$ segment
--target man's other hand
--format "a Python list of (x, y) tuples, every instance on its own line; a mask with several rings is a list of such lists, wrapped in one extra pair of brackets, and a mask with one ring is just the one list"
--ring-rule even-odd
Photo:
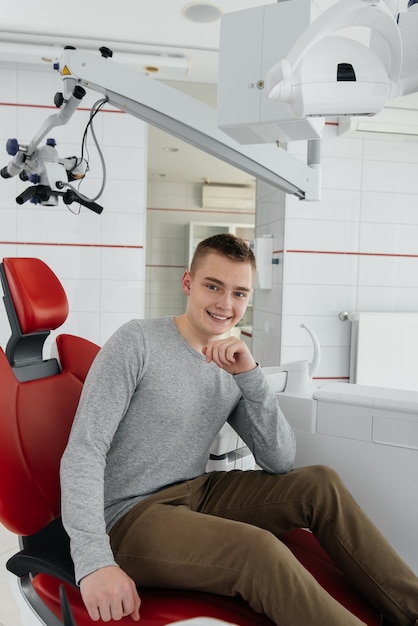
[(96, 621), (100, 619), (106, 622), (112, 620), (119, 620), (123, 617), (127, 616), (131, 616), (134, 621), (140, 620), (139, 610), (141, 601), (134, 582), (126, 573), (117, 566), (108, 566), (99, 569), (81, 579), (80, 588), (83, 601), (92, 620)]

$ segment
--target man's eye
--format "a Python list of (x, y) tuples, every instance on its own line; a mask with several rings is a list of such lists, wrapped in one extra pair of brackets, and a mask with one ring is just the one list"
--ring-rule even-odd
[(206, 286), (209, 288), (207, 289), (215, 291), (219, 288), (216, 285), (210, 284)]
[(244, 292), (235, 292), (235, 295), (241, 298), (246, 298), (247, 296), (248, 295)]

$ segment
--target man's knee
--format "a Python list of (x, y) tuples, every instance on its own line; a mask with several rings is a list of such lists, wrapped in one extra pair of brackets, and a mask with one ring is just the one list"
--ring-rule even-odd
[(235, 562), (237, 566), (237, 571), (244, 576), (248, 574), (248, 566), (250, 565), (251, 576), (258, 578), (262, 572), (270, 571), (277, 566), (278, 563), (284, 564), (288, 558), (288, 554), (293, 557), (287, 546), (280, 541), (274, 534), (268, 530), (248, 524), (243, 533), (234, 543), (233, 549), (235, 553)]
[(307, 468), (310, 472), (314, 481), (320, 484), (328, 485), (341, 484), (341, 480), (338, 474), (335, 470), (330, 467), (326, 465), (314, 465)]
[(311, 493), (315, 495), (315, 501), (317, 498), (316, 494), (326, 496), (334, 495), (339, 498), (346, 490), (346, 489), (338, 473), (330, 467), (325, 465), (314, 465), (303, 468), (305, 485)]

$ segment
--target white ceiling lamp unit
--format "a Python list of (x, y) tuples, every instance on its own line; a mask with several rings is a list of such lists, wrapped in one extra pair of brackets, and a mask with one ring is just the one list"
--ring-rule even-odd
[(209, 184), (205, 183), (202, 188), (202, 208), (211, 208), (237, 210), (254, 211), (256, 203), (256, 194), (255, 185), (244, 186), (236, 185), (231, 185)]
[(409, 0), (407, 11), (397, 14), (397, 0), (342, 0), (336, 2), (315, 19), (311, 20), (311, 0), (300, 0), (296, 2), (277, 2), (269, 5), (226, 14), (223, 18), (220, 52), (224, 57), (220, 66), (218, 92), (219, 108), (219, 127), (242, 144), (277, 141), (284, 142), (301, 139), (315, 140), (321, 137), (323, 129), (313, 124), (326, 118), (340, 119), (340, 132), (360, 132), (376, 135), (415, 138), (418, 112), (403, 104), (396, 111), (399, 115), (399, 123), (394, 118), (395, 111), (383, 111), (385, 106), (391, 107), (391, 100), (418, 92), (418, 0)]

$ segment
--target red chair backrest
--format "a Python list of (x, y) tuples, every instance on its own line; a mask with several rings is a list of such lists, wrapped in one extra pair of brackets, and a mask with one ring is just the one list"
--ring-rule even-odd
[(69, 435), (85, 376), (99, 348), (86, 340), (64, 334), (56, 339), (63, 368), (59, 375), (21, 383), (16, 379), (3, 351), (0, 349), (0, 521), (11, 531), (20, 535), (30, 535), (36, 533), (60, 514), (59, 463)]
[[(61, 335), (56, 338), (61, 370), (58, 374), (24, 382), (17, 379), (4, 351), (0, 348), (0, 522), (17, 535), (33, 535), (60, 515), (60, 498), (59, 467), (61, 456), (66, 445), (84, 381), (91, 364), (100, 347), (88, 341), (71, 335)], [(59, 280), (46, 264), (38, 259), (10, 259), (4, 259), (3, 266), (11, 296), (23, 334), (58, 328), (65, 320), (68, 312), (67, 298)]]
[(26, 335), (35, 332), (55, 329), (62, 325), (68, 316), (68, 301), (64, 290), (60, 282), (49, 266), (39, 259), (35, 258), (3, 258), (3, 265), (5, 274), (22, 333)]

